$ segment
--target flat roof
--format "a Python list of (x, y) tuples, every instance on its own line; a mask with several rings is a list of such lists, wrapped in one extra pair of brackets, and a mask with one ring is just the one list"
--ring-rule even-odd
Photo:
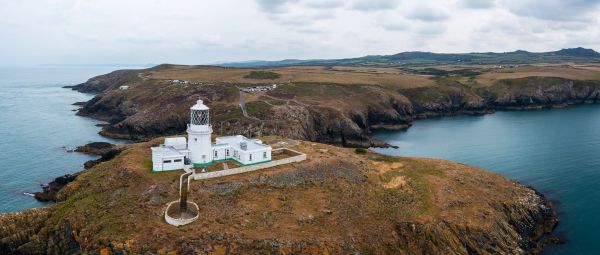
[(152, 151), (155, 152), (162, 153), (162, 157), (164, 158), (167, 157), (184, 157), (185, 155), (178, 150), (173, 147), (169, 146), (161, 146), (159, 147), (151, 147)]
[[(249, 139), (241, 135), (237, 135), (235, 136), (229, 136), (217, 137), (217, 142), (219, 142), (215, 145), (227, 144), (235, 148), (235, 149), (246, 151), (252, 151), (270, 148), (270, 146), (262, 143), (263, 142), (257, 139)], [(246, 142), (247, 148), (244, 150), (241, 147), (240, 143), (243, 143), (241, 142)]]

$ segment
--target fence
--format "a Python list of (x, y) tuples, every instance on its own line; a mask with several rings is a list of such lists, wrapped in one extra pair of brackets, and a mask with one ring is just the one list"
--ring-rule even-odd
[(300, 162), (306, 160), (307, 158), (306, 154), (295, 151), (287, 148), (280, 149), (274, 150), (273, 149), (272, 154), (279, 154), (284, 153), (290, 155), (295, 155), (289, 157), (277, 160), (273, 160), (268, 162), (263, 163), (224, 170), (217, 171), (213, 172), (201, 173), (197, 173), (193, 176), (194, 180), (199, 180), (215, 178), (244, 173), (255, 171), (263, 169), (291, 163)]

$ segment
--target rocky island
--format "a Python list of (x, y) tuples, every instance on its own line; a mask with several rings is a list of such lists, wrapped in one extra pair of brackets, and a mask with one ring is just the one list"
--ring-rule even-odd
[(544, 238), (558, 222), (549, 201), (532, 189), (499, 176), (465, 165), (441, 160), (391, 157), (369, 152), (316, 143), (302, 142), (292, 148), (309, 154), (307, 161), (252, 173), (196, 182), (191, 185), (190, 196), (199, 206), (201, 218), (192, 224), (177, 228), (162, 221), (165, 203), (177, 199), (179, 172), (151, 173), (149, 147), (161, 143), (161, 138), (148, 142), (131, 145), (117, 157), (86, 170), (59, 192), (60, 202), (49, 206), (0, 216), (0, 254), (62, 254), (77, 253), (100, 254), (299, 254), (335, 254), (350, 253), (371, 254), (536, 254), (550, 239)]

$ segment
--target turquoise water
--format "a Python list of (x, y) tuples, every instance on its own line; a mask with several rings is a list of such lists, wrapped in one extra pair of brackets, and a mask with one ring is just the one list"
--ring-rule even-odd
[(44, 205), (24, 193), (41, 190), (40, 184), (47, 183), (56, 177), (83, 169), (83, 163), (93, 158), (80, 153), (69, 153), (62, 147), (74, 147), (93, 141), (110, 141), (96, 134), (101, 128), (94, 126), (100, 122), (77, 116), (72, 110), (78, 108), (70, 104), (75, 102), (88, 100), (93, 96), (61, 88), (62, 86), (80, 83), (93, 76), (109, 72), (111, 68), (4, 68), (0, 69), (0, 213), (18, 211)]
[(547, 254), (600, 254), (600, 189), (598, 184), (600, 180), (600, 105), (586, 105), (559, 110), (548, 110), (521, 112), (499, 112), (491, 115), (454, 117), (417, 121), (409, 130), (401, 132), (377, 132), (376, 137), (400, 147), (397, 149), (374, 149), (379, 152), (395, 155), (442, 158), (478, 166), (532, 186), (544, 193), (552, 200), (556, 201), (560, 222), (556, 232), (567, 240), (567, 244), (551, 247)]

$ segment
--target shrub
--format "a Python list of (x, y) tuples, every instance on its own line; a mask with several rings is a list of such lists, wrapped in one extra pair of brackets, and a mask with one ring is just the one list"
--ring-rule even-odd
[(275, 79), (280, 78), (281, 75), (277, 73), (268, 71), (251, 71), (248, 75), (244, 76), (244, 78), (255, 79)]
[(356, 148), (355, 151), (356, 154), (366, 154), (367, 152), (367, 150), (363, 148)]

